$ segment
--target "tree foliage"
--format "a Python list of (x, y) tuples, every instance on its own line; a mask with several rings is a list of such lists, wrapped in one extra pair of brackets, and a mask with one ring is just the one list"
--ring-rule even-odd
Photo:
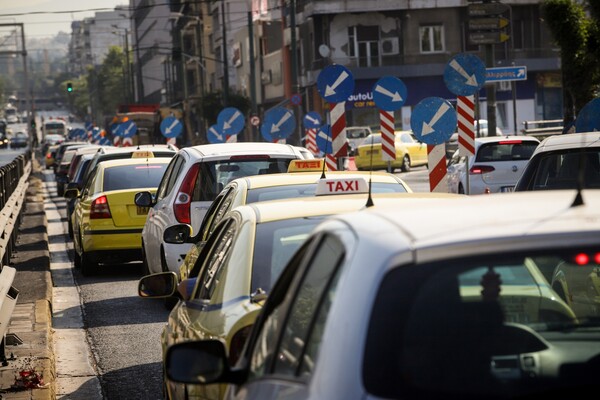
[[(218, 115), (225, 107), (224, 105), (222, 92), (219, 91), (206, 94), (202, 99), (201, 106), (203, 116), (210, 126), (216, 123)], [(251, 106), (251, 102), (247, 97), (234, 93), (229, 93), (228, 96), (227, 107), (236, 107), (242, 114), (247, 115)]]
[(565, 126), (572, 121), (579, 110), (597, 95), (600, 84), (600, 18), (600, 1), (590, 0), (584, 2), (571, 0), (544, 0), (542, 7), (544, 18), (556, 43), (560, 48), (563, 78), (564, 104), (564, 113)]

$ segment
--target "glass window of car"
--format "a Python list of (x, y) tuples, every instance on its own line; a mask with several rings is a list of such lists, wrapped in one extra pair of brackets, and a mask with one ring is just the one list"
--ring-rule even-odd
[(103, 191), (107, 191), (138, 188), (153, 188), (157, 187), (165, 171), (167, 164), (156, 164), (148, 163), (148, 164), (117, 166), (105, 169), (103, 181)]
[(515, 140), (508, 140), (504, 141), (485, 143), (478, 148), (475, 162), (487, 162), (510, 161), (529, 160), (539, 143), (537, 141)]
[(230, 209), (234, 198), (235, 198), (236, 192), (233, 187), (230, 187), (226, 193), (220, 193), (217, 197), (211, 204), (206, 213), (201, 224), (199, 237), (200, 241), (206, 241), (221, 220)]
[(169, 195), (182, 168), (184, 163), (183, 156), (177, 155), (172, 159), (167, 168), (159, 184), (156, 195), (156, 201), (158, 201)]
[(548, 189), (576, 189), (578, 182), (580, 163), (583, 170), (583, 187), (588, 188), (600, 188), (600, 148), (590, 148), (583, 151), (578, 149), (567, 152), (550, 152), (536, 157), (537, 159), (533, 165), (537, 167), (533, 179), (533, 190)]
[(376, 144), (381, 143), (381, 135), (379, 134), (372, 134), (368, 136), (367, 137), (361, 144), (361, 146)]

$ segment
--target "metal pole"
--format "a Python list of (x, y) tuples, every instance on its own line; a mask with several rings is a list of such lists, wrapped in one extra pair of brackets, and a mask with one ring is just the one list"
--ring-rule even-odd
[[(26, 108), (28, 111), (28, 126), (31, 127), (31, 122), (32, 118), (35, 118), (33, 114), (33, 110), (31, 106), (30, 97), (31, 95), (29, 85), (28, 71), (27, 60), (27, 55), (25, 39), (24, 28), (24, 24), (19, 22), (18, 26), (20, 26), (21, 30), (22, 54), (24, 73), (24, 88), (25, 92)], [(37, 135), (37, 131), (33, 133)]]
[[(247, 14), (248, 22), (249, 47), (250, 69), (250, 87), (251, 109), (251, 115), (255, 117), (258, 113), (257, 108), (256, 83), (255, 51), (254, 48), (254, 34), (252, 16), (252, 12), (250, 9)], [(258, 141), (258, 136), (257, 127), (253, 125), (251, 126), (252, 136), (249, 141)]]
[(227, 107), (228, 103), (229, 91), (229, 85), (228, 64), (227, 47), (226, 30), (225, 7), (225, 0), (222, 0), (221, 8), (222, 18), (222, 37), (223, 59), (223, 106)]
[[(296, 30), (296, 0), (291, 0), (290, 21), (291, 29), (291, 33), (290, 37), (291, 41), (291, 73), (292, 95), (299, 95), (300, 93), (298, 82), (297, 51)], [(296, 128), (298, 133), (297, 144), (301, 146), (302, 140), (301, 117), (300, 113), (301, 107), (299, 104), (294, 106), (296, 118)]]
[[(495, 84), (491, 83), (486, 85), (487, 109), (488, 131), (488, 136), (496, 136), (496, 99)], [(485, 49), (486, 67), (490, 68), (494, 66), (494, 46), (490, 44), (485, 45)]]
[(126, 61), (127, 83), (127, 102), (130, 103), (131, 101), (132, 95), (134, 91), (133, 82), (131, 71), (129, 52), (129, 42), (128, 40), (129, 32), (128, 28), (124, 28), (125, 30), (125, 49)]
[(134, 10), (132, 17), (134, 28), (134, 32), (136, 44), (136, 66), (138, 78), (137, 91), (137, 102), (142, 103), (144, 95), (143, 81), (142, 76), (142, 67), (140, 61), (140, 46), (138, 32), (138, 25), (135, 19), (136, 10)]

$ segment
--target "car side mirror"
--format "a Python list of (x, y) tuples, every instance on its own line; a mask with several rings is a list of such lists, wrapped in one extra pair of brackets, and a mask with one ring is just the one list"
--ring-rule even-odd
[(192, 229), (190, 225), (186, 224), (178, 224), (166, 228), (163, 234), (163, 242), (171, 244), (178, 244), (191, 243), (190, 239), (192, 236)]
[(79, 189), (75, 188), (69, 188), (64, 192), (63, 197), (66, 199), (74, 199), (78, 197), (79, 197), (80, 194)]
[(134, 201), (135, 204), (140, 207), (151, 207), (155, 204), (154, 201), (153, 195), (149, 192), (147, 191), (143, 191), (145, 192), (139, 192), (135, 194)]
[(221, 340), (212, 339), (208, 340), (196, 341), (179, 343), (168, 347), (165, 358), (165, 368), (166, 374), (169, 380), (176, 382), (192, 384), (209, 384), (218, 382), (223, 383), (229, 382), (229, 376), (231, 372), (224, 343)]
[(140, 279), (138, 285), (138, 296), (145, 298), (161, 298), (174, 296), (177, 292), (178, 278), (175, 272), (169, 271), (171, 272), (163, 272), (145, 276)]

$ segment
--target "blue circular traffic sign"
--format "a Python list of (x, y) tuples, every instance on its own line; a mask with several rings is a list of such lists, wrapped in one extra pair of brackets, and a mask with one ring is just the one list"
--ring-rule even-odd
[(261, 128), (261, 132), (264, 130), (266, 134), (274, 140), (277, 139), (284, 139), (291, 135), (297, 125), (292, 111), (283, 107), (275, 107), (267, 112), (264, 117), (264, 122)]
[(352, 74), (345, 66), (334, 64), (326, 67), (321, 71), (317, 79), (317, 88), (319, 93), (323, 99), (330, 103), (336, 103), (345, 101), (352, 95), (355, 86), (355, 82)]
[(486, 69), (484, 62), (477, 55), (466, 53), (461, 53), (454, 56), (447, 64), (444, 71), (444, 80), (449, 91), (458, 96), (467, 96), (475, 94), (478, 90), (482, 88), (485, 83)]
[(182, 133), (183, 129), (183, 124), (176, 117), (172, 116), (168, 116), (164, 118), (160, 125), (160, 129), (163, 136), (167, 138), (176, 138)]
[(92, 139), (97, 141), (98, 140), (102, 137), (101, 135), (101, 131), (99, 127), (94, 127), (92, 130)]
[(244, 128), (245, 120), (244, 116), (241, 111), (234, 107), (227, 107), (220, 112), (217, 118), (217, 123), (219, 126), (222, 133), (227, 136), (233, 136), (238, 134)]
[(600, 98), (595, 98), (586, 104), (579, 112), (576, 118), (575, 123), (575, 131), (579, 133), (582, 132), (587, 132), (600, 131)]
[(112, 144), (111, 140), (105, 137), (101, 137), (98, 142), (99, 144), (104, 146), (108, 146), (112, 145)]
[(303, 120), (303, 124), (306, 129), (312, 129), (320, 127), (322, 124), (322, 120), (320, 114), (315, 111), (310, 111), (304, 116)]
[(124, 138), (131, 138), (135, 135), (137, 131), (137, 127), (135, 123), (136, 122), (129, 120), (131, 121), (124, 122), (120, 124), (122, 126), (118, 129), (120, 132), (120, 136)]
[(391, 76), (387, 76), (378, 80), (372, 88), (373, 100), (378, 108), (387, 111), (395, 111), (401, 108), (405, 102), (407, 97), (407, 89), (403, 81), (398, 78)]
[(432, 145), (442, 144), (448, 140), (454, 132), (457, 126), (457, 114), (451, 103), (444, 99), (437, 97), (429, 97), (424, 99), (416, 105), (412, 112), (410, 124), (413, 132), (419, 141)]
[(319, 150), (326, 154), (333, 154), (331, 128), (328, 124), (320, 127), (319, 131), (317, 132), (316, 139), (316, 143)]
[(209, 143), (214, 144), (219, 143), (223, 143), (226, 141), (225, 136), (221, 131), (218, 124), (215, 124), (210, 127), (207, 132), (207, 139)]

